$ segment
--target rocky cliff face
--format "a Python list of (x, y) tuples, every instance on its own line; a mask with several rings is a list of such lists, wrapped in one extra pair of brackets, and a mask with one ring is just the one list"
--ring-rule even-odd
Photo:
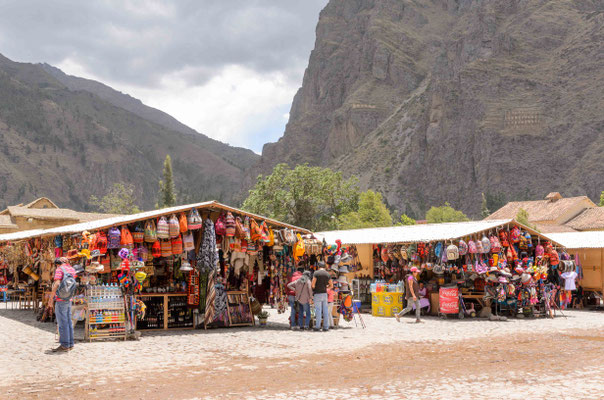
[(45, 195), (61, 206), (85, 211), (91, 208), (88, 203), (90, 195), (103, 196), (116, 181), (135, 185), (138, 204), (145, 209), (153, 208), (157, 199), (158, 183), (166, 154), (171, 154), (179, 204), (214, 199), (233, 204), (238, 204), (243, 194), (243, 171), (259, 157), (246, 149), (234, 148), (206, 137), (181, 124), (166, 114), (145, 106), (139, 101), (99, 83), (67, 76), (48, 66), (16, 63), (0, 55), (0, 209)]
[(331, 0), (321, 14), (317, 29), (317, 38), (301, 88), (295, 96), (284, 136), (278, 142), (265, 145), (258, 171), (267, 172), (277, 162), (299, 163), (304, 162), (333, 167), (359, 177), (363, 187), (380, 190), (393, 208), (420, 218), (430, 206), (447, 202), (477, 217), (482, 191), (491, 199), (542, 198), (546, 192), (559, 191), (566, 195), (587, 194), (594, 199), (604, 187), (604, 117), (604, 2), (600, 0), (575, 1), (553, 0), (434, 0), (430, 1), (394, 0)]

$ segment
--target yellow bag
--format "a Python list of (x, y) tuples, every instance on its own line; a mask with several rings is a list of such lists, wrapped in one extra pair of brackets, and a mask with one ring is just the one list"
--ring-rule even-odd
[(295, 235), (297, 236), (298, 240), (294, 248), (294, 257), (296, 261), (305, 254), (305, 247), (304, 242), (300, 234)]
[(273, 230), (270, 228), (269, 227), (268, 232), (269, 232), (268, 237), (269, 240), (267, 245), (270, 246), (274, 246), (275, 242), (275, 239)]

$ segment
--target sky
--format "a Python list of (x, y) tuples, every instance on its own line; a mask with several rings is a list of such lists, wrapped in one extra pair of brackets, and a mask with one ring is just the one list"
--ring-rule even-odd
[(264, 143), (276, 141), (283, 133), (293, 97), (300, 86), (315, 39), (315, 29), (320, 12), (328, 0), (212, 0), (146, 1), (124, 0), (85, 1), (77, 0), (0, 0), (0, 53), (14, 61), (52, 64), (68, 74), (96, 80), (139, 99), (148, 105), (166, 112), (187, 125), (208, 136), (236, 146), (250, 148), (259, 154)]

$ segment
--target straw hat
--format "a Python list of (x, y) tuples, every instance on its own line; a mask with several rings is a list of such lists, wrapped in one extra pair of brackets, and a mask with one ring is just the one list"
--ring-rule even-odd
[(70, 249), (67, 253), (66, 258), (69, 260), (76, 259), (81, 257), (78, 252), (77, 249)]
[(521, 282), (525, 284), (531, 281), (531, 275), (527, 273), (523, 273), (521, 276)]
[(343, 275), (339, 277), (337, 281), (341, 283), (345, 283), (347, 284), (348, 282), (346, 276), (343, 276)]

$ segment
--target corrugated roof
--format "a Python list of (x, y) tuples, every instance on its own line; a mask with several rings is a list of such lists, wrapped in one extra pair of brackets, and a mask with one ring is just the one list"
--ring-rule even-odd
[(580, 214), (576, 217), (567, 222), (565, 225), (572, 228), (576, 230), (581, 230), (604, 229), (604, 207), (595, 207), (586, 209)]
[(557, 243), (549, 237), (539, 233), (511, 219), (505, 219), (501, 220), (459, 222), (447, 223), (414, 225), (377, 228), (333, 231), (320, 232), (315, 235), (325, 239), (327, 243), (332, 244), (338, 239), (344, 244), (369, 244), (392, 243), (408, 243), (452, 240), (461, 238), (510, 224), (514, 224), (520, 226), (532, 234), (540, 236)]
[(16, 241), (44, 236), (53, 236), (105, 229), (114, 226), (119, 226), (171, 214), (188, 211), (193, 208), (202, 209), (215, 209), (219, 210), (232, 211), (242, 215), (247, 215), (251, 217), (264, 220), (273, 225), (290, 228), (310, 234), (309, 230), (257, 215), (219, 203), (215, 201), (206, 202), (184, 205), (144, 212), (136, 214), (108, 218), (87, 222), (46, 229), (38, 229), (11, 233), (0, 235), (0, 242), (12, 241)]
[(579, 203), (587, 202), (592, 208), (596, 205), (586, 196), (577, 196), (579, 197), (562, 198), (555, 201), (543, 200), (510, 202), (484, 219), (489, 220), (510, 219), (515, 218), (518, 212), (521, 208), (527, 211), (529, 215), (529, 221), (533, 222), (538, 221), (555, 221)]
[(604, 248), (604, 231), (590, 231), (588, 232), (555, 233), (547, 235), (553, 240), (559, 243), (569, 249), (592, 248)]

